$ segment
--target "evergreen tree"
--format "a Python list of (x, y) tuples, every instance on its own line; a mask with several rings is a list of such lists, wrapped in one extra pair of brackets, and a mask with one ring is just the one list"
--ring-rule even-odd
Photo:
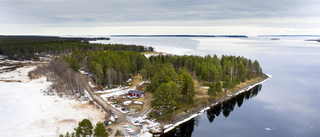
[(108, 137), (108, 133), (107, 133), (103, 123), (99, 122), (96, 124), (96, 126), (94, 130), (94, 137)]
[(147, 69), (143, 68), (141, 70), (141, 75), (143, 79), (145, 79), (149, 78), (148, 75)]
[(182, 71), (180, 75), (180, 77), (183, 81), (182, 82), (181, 89), (182, 89), (181, 91), (183, 95), (183, 96), (188, 97), (188, 100), (190, 104), (192, 104), (194, 95), (195, 95), (195, 92), (194, 83), (191, 75), (185, 71)]
[(65, 137), (70, 137), (70, 136), (69, 132), (67, 132)]
[(253, 64), (255, 75), (256, 76), (260, 76), (262, 74), (262, 70), (258, 61), (256, 59)]
[(153, 103), (153, 106), (166, 106), (170, 101), (172, 96), (168, 94), (170, 90), (168, 89), (171, 87), (167, 87), (169, 86), (165, 83), (162, 83), (156, 90), (153, 96), (154, 100), (152, 103)]
[(234, 75), (232, 77), (232, 87), (230, 88), (234, 88), (238, 83), (238, 82)]
[(210, 84), (208, 91), (208, 95), (212, 98), (216, 96), (216, 88), (214, 84)]
[(156, 91), (156, 90), (159, 86), (161, 83), (160, 84), (159, 79), (157, 75), (153, 76), (155, 77), (152, 77), (150, 84), (146, 87), (146, 91), (151, 92), (152, 92), (152, 93)]
[(175, 82), (171, 81), (168, 83), (167, 84), (170, 88), (171, 91), (170, 91), (172, 98), (172, 102), (170, 103), (174, 106), (176, 105), (179, 100), (181, 95), (181, 91), (177, 84)]
[(220, 82), (216, 82), (215, 87), (217, 92), (220, 93), (222, 91), (222, 87)]
[(227, 75), (224, 79), (223, 84), (223, 88), (224, 88), (228, 89), (232, 87), (232, 82), (229, 75)]
[(79, 70), (80, 66), (76, 59), (77, 58), (73, 58), (73, 56), (70, 60), (69, 67), (70, 65), (70, 68), (77, 72)]
[(97, 84), (100, 85), (102, 84), (103, 78), (103, 69), (101, 65), (102, 64), (97, 63), (95, 67), (96, 81)]
[(78, 137), (80, 137), (80, 135), (83, 136), (87, 136), (87, 135), (91, 136), (92, 135), (92, 131), (93, 127), (90, 120), (86, 119), (83, 119), (82, 121), (78, 123), (78, 127), (76, 129), (75, 127), (76, 135)]
[(245, 82), (246, 74), (246, 72), (244, 64), (241, 62), (240, 63), (238, 66), (238, 70), (239, 76), (241, 82)]

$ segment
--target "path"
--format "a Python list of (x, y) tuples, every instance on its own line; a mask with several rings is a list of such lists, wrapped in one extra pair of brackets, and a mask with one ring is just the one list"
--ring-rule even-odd
[(120, 122), (122, 122), (122, 120), (125, 120), (125, 114), (122, 113), (118, 110), (109, 105), (106, 101), (96, 94), (95, 94), (93, 90), (88, 83), (86, 83), (85, 88), (88, 92), (94, 101), (102, 107), (105, 111), (105, 112), (110, 113), (109, 110), (113, 110), (116, 115), (118, 115), (119, 119), (117, 120)]
[(119, 117), (116, 121), (113, 127), (114, 129), (113, 133), (109, 136), (114, 137), (116, 133), (117, 128), (118, 129), (123, 128), (122, 125), (129, 125), (133, 127), (134, 129), (139, 130), (139, 127), (137, 127), (132, 124), (126, 120), (126, 116), (123, 112), (122, 114), (118, 109), (116, 109), (109, 104), (102, 98), (96, 94), (95, 94), (93, 90), (89, 84), (90, 83), (86, 82), (85, 88), (88, 92), (93, 100), (102, 107), (105, 111), (105, 112), (110, 114), (110, 110), (114, 110), (112, 111)]

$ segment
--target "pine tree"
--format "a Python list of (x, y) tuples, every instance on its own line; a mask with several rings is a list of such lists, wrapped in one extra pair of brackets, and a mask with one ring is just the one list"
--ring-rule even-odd
[(75, 71), (78, 71), (80, 67), (79, 63), (77, 62), (76, 58), (72, 57), (70, 60), (69, 66), (71, 66), (69, 67)]
[(223, 84), (223, 88), (229, 89), (230, 87), (231, 89), (232, 83), (232, 82), (229, 75), (227, 75), (224, 79)]
[(238, 70), (239, 76), (241, 82), (245, 82), (246, 74), (246, 72), (244, 64), (241, 62), (240, 63), (238, 66)]
[(222, 91), (222, 87), (220, 82), (216, 82), (215, 86), (216, 90), (218, 93)]
[(103, 123), (99, 122), (96, 124), (96, 126), (94, 130), (94, 137), (108, 137), (108, 133), (107, 133)]
[(189, 98), (187, 98), (190, 104), (194, 104), (191, 102), (193, 102), (193, 98), (195, 94), (195, 92), (194, 83), (191, 75), (185, 71), (182, 71), (180, 75), (180, 76), (183, 80), (181, 87), (183, 96), (187, 97)]
[(78, 123), (78, 127), (74, 129), (76, 130), (76, 136), (79, 137), (80, 135), (85, 136), (89, 135), (90, 136), (92, 135), (92, 131), (93, 127), (90, 120), (86, 119), (83, 119), (82, 121)]
[(167, 103), (168, 96), (167, 93), (168, 88), (166, 84), (164, 83), (162, 83), (156, 90), (154, 94), (153, 95), (154, 101), (152, 102), (153, 106), (165, 106)]
[(66, 137), (70, 137), (70, 135), (68, 131), (65, 136)]
[(214, 84), (210, 84), (208, 91), (208, 95), (212, 98), (216, 96), (216, 88)]
[(103, 74), (103, 69), (101, 65), (102, 64), (97, 63), (99, 64), (96, 64), (95, 69), (97, 79), (96, 83), (97, 81), (98, 85), (101, 85), (102, 84)]

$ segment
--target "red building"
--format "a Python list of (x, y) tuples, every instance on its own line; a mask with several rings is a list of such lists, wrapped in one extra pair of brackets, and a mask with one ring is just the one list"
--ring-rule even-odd
[(145, 92), (137, 91), (133, 90), (129, 90), (128, 93), (129, 96), (134, 97), (141, 98), (139, 97), (144, 97), (145, 96)]

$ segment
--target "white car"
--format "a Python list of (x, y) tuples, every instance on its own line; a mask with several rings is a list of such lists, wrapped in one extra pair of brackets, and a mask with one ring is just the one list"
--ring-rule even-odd
[(113, 116), (115, 117), (113, 118), (118, 119), (118, 116), (116, 115)]

